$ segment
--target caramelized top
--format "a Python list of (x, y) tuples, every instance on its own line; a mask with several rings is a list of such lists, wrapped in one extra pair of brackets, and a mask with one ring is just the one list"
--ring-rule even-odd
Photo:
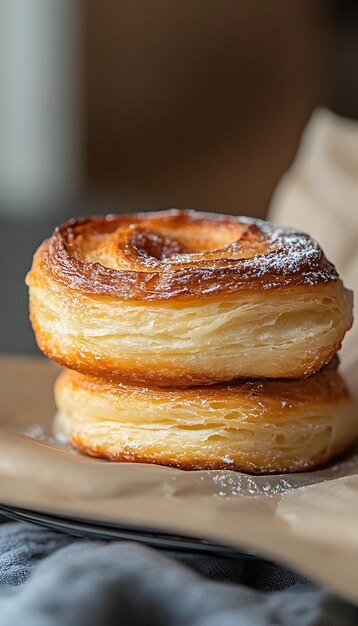
[(41, 268), (54, 279), (69, 288), (89, 294), (132, 300), (154, 300), (195, 297), (232, 293), (242, 290), (258, 290), (300, 285), (313, 286), (337, 279), (336, 270), (327, 260), (318, 244), (307, 235), (291, 229), (280, 228), (261, 220), (185, 210), (172, 210), (167, 211), (73, 219), (57, 228), (50, 239), (46, 240), (38, 250), (30, 276), (30, 281), (36, 280), (37, 268)]

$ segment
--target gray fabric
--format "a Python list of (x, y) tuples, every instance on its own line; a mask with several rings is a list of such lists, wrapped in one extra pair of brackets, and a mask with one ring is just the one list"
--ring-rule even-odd
[[(206, 577), (183, 564), (154, 550), (134, 543), (120, 542), (104, 542), (80, 540), (25, 524), (3, 524), (0, 529), (0, 626), (82, 626), (237, 626), (350, 626), (358, 623), (358, 609), (339, 600), (324, 590), (307, 585), (294, 585), (285, 590), (267, 593), (257, 591), (244, 585), (210, 580), (207, 575), (225, 579), (228, 572), (224, 566), (207, 567), (211, 559), (191, 559), (192, 564), (207, 573)], [(236, 578), (245, 578), (245, 572), (240, 568)], [(254, 563), (249, 564), (253, 578)]]

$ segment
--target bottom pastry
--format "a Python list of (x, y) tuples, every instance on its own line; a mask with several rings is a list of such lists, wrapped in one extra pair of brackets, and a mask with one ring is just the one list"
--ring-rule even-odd
[(155, 463), (186, 469), (230, 469), (253, 473), (295, 472), (309, 469), (327, 462), (353, 444), (357, 436), (357, 419), (354, 405), (347, 388), (334, 363), (309, 378), (301, 380), (286, 380), (238, 381), (206, 387), (168, 389), (140, 387), (113, 383), (66, 370), (59, 377), (55, 386), (55, 396), (58, 409), (57, 428), (65, 430), (73, 446), (87, 454), (115, 461)]

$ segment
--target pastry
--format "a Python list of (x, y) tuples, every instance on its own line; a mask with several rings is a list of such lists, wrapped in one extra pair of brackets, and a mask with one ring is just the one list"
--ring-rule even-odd
[(334, 268), (327, 260), (318, 244), (307, 235), (258, 220), (188, 211), (171, 210), (162, 212), (87, 218), (70, 221), (57, 229), (37, 250), (27, 280), (30, 290), (31, 319), (39, 347), (47, 356), (67, 367), (112, 381), (154, 386), (181, 386), (208, 385), (237, 378), (301, 378), (315, 373), (331, 360), (352, 322), (352, 294), (343, 285)]
[(294, 472), (312, 468), (331, 459), (351, 445), (357, 437), (357, 419), (349, 393), (334, 364), (307, 379), (297, 380), (269, 380), (229, 383), (197, 388), (152, 388), (114, 383), (65, 369), (55, 384), (55, 397), (58, 409), (57, 428), (66, 431), (72, 444), (79, 450), (87, 454), (116, 461), (156, 463), (187, 469), (230, 469), (256, 473)]

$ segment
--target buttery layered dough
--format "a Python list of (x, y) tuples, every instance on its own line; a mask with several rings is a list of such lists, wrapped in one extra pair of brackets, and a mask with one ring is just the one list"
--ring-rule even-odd
[(73, 445), (79, 450), (91, 455), (117, 461), (131, 461), (164, 464), (185, 469), (232, 469), (255, 473), (292, 472), (311, 468), (330, 460), (353, 443), (357, 435), (357, 422), (353, 404), (346, 387), (334, 366), (325, 369), (309, 378), (297, 381), (291, 380), (236, 382), (192, 389), (164, 389), (125, 385), (98, 379), (68, 370), (63, 371), (56, 384), (55, 395), (58, 408), (57, 428), (65, 429)]
[(190, 211), (171, 210), (155, 213), (102, 217), (74, 220), (60, 227), (39, 248), (28, 276), (31, 318), (38, 344), (46, 355), (69, 368), (114, 381), (158, 386), (207, 385), (240, 377), (255, 378), (300, 378), (314, 373), (331, 360), (352, 322), (352, 293), (345, 288), (320, 248), (309, 236), (289, 229), (276, 228), (266, 222)]

